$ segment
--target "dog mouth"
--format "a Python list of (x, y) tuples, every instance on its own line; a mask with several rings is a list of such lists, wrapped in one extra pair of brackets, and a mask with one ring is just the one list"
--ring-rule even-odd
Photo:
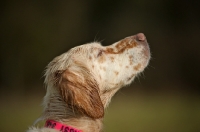
[(150, 51), (148, 43), (146, 37), (143, 33), (138, 33), (138, 34), (131, 36), (125, 38), (117, 42), (112, 45), (106, 47), (104, 51), (107, 54), (129, 54), (129, 59), (130, 65), (135, 65), (139, 64), (141, 65), (141, 71), (148, 65), (151, 55), (150, 56)]
[(146, 37), (143, 33), (138, 33), (138, 34), (128, 37), (122, 40), (124, 43), (125, 41), (127, 45), (131, 45), (131, 48), (136, 48), (137, 52), (137, 54), (140, 54), (140, 57), (138, 58), (141, 58), (136, 60), (141, 61), (143, 66), (146, 67), (151, 57), (150, 50)]
[(143, 51), (143, 53), (145, 57), (146, 58), (150, 59), (150, 51), (148, 43), (146, 37), (143, 33), (138, 33), (138, 34), (134, 36), (135, 40), (139, 43), (138, 44), (143, 46), (144, 47), (142, 53)]
[(138, 46), (138, 47), (142, 46), (144, 50), (143, 52), (146, 57), (146, 58), (150, 58), (150, 51), (148, 43), (146, 37), (143, 33), (139, 33), (137, 34), (126, 38), (122, 41), (127, 41), (125, 42), (129, 45), (134, 45), (135, 47)]

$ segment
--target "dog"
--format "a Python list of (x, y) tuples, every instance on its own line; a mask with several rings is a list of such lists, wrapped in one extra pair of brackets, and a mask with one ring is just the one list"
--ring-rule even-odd
[(47, 66), (45, 74), (46, 94), (43, 101), (44, 110), (42, 116), (36, 121), (44, 120), (46, 122), (43, 128), (32, 127), (26, 132), (98, 132), (102, 132), (103, 127), (102, 123), (104, 115), (104, 111), (110, 102), (113, 95), (121, 88), (131, 83), (137, 75), (143, 71), (148, 65), (150, 58), (150, 50), (145, 36), (142, 32), (138, 34), (125, 38), (109, 46), (103, 46), (99, 43), (95, 42), (78, 46), (71, 49), (67, 52), (53, 59)]

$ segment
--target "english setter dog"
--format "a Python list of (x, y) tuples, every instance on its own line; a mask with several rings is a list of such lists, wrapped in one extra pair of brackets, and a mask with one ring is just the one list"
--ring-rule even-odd
[(150, 50), (145, 35), (141, 33), (135, 35), (125, 38), (109, 46), (103, 46), (97, 42), (82, 45), (71, 49), (67, 52), (55, 58), (48, 64), (45, 75), (46, 93), (43, 103), (44, 108), (42, 116), (36, 121), (44, 120), (46, 122), (43, 128), (31, 127), (27, 132), (102, 132), (102, 123), (105, 109), (108, 105), (113, 95), (122, 87), (131, 83), (137, 75), (137, 74), (142, 72), (148, 64), (150, 59)]

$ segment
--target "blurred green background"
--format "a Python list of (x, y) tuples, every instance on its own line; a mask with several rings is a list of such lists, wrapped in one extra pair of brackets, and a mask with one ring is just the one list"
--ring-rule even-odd
[(104, 123), (104, 128), (106, 132), (188, 132), (200, 132), (200, 48), (200, 1), (156, 0), (151, 1), (145, 0), (88, 0), (80, 1), (76, 0), (66, 1), (28, 0), (30, 1), (21, 0), (17, 1), (11, 0), (3, 0), (0, 5), (1, 9), (1, 13), (0, 27), (1, 31), (0, 40), (0, 101), (1, 105), (0, 110), (0, 132), (21, 132), (26, 130), (40, 115), (42, 111), (41, 103), (45, 92), (43, 84), (43, 75), (45, 67), (54, 57), (66, 51), (75, 46), (94, 41), (101, 41), (103, 45), (109, 45), (125, 37), (141, 32), (145, 34), (150, 45), (152, 57), (149, 67), (137, 78), (133, 84), (120, 90), (114, 97), (109, 107), (106, 111)]

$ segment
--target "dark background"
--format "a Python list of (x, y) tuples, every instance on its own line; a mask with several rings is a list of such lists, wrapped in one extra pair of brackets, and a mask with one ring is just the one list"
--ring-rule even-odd
[[(24, 111), (22, 115), (23, 119), (22, 123), (22, 130), (26, 129), (25, 122), (30, 125), (37, 116), (32, 117), (28, 120), (25, 119), (30, 117), (29, 109), (25, 109), (34, 105), (31, 104), (38, 104), (33, 107), (38, 107), (45, 93), (43, 82), (43, 75), (45, 67), (54, 57), (66, 51), (75, 46), (94, 41), (101, 41), (103, 45), (109, 45), (128, 36), (141, 32), (145, 34), (150, 45), (152, 56), (149, 66), (141, 76), (137, 78), (133, 84), (127, 88), (122, 89), (113, 103), (127, 96), (133, 97), (127, 100), (142, 99), (147, 101), (152, 99), (152, 102), (162, 100), (154, 107), (158, 107), (166, 102), (167, 99), (172, 101), (168, 102), (170, 108), (172, 102), (181, 101), (184, 107), (182, 105), (178, 108), (177, 113), (188, 108), (187, 112), (182, 114), (189, 116), (185, 119), (185, 124), (179, 127), (174, 126), (169, 130), (162, 126), (160, 130), (155, 127), (151, 131), (163, 131), (169, 132), (183, 130), (190, 132), (195, 132), (200, 131), (200, 98), (200, 50), (200, 1), (160, 0), (155, 0), (151, 1), (145, 0), (86, 0), (80, 1), (76, 0), (66, 1), (52, 1), (46, 0), (40, 1), (32, 0), (28, 1), (22, 0), (17, 1), (11, 0), (9, 1), (2, 1), (0, 11), (1, 16), (0, 27), (1, 31), (0, 40), (0, 87), (1, 103), (3, 108), (0, 113), (3, 115), (8, 115), (16, 120), (20, 118), (13, 115), (17, 107), (20, 114), (21, 108)], [(141, 129), (137, 128), (138, 131), (150, 132), (150, 129), (144, 129), (146, 124), (140, 121)], [(0, 130), (5, 131), (7, 130), (5, 121)], [(4, 116), (3, 120), (6, 120), (9, 125), (9, 116)], [(194, 124), (186, 129), (188, 123)], [(125, 123), (120, 125), (123, 129)], [(40, 108), (37, 113), (42, 113)], [(123, 106), (124, 101), (119, 106)], [(24, 112), (28, 115), (24, 117)], [(111, 111), (114, 106), (111, 105)], [(111, 127), (110, 131), (115, 129)], [(127, 111), (123, 112), (128, 115)], [(117, 113), (117, 109), (113, 110)], [(194, 115), (190, 116), (191, 112)]]

